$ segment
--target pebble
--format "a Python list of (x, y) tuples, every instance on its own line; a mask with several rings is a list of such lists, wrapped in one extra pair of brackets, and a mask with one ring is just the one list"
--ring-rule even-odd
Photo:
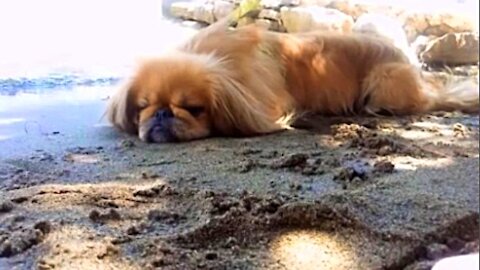
[(374, 170), (375, 172), (384, 173), (393, 173), (395, 166), (392, 162), (388, 161), (379, 161), (374, 164)]
[(292, 154), (288, 156), (275, 161), (272, 165), (273, 168), (291, 168), (299, 166), (303, 167), (307, 164), (308, 156), (307, 154), (302, 153), (298, 153), (296, 154)]
[(426, 249), (426, 257), (430, 260), (436, 260), (445, 257), (450, 251), (449, 247), (446, 245), (438, 243), (436, 243), (429, 245)]
[(40, 230), (43, 234), (47, 234), (47, 233), (51, 232), (52, 228), (52, 226), (50, 222), (48, 221), (40, 221), (34, 225), (34, 228)]
[(6, 213), (12, 211), (15, 207), (15, 205), (10, 201), (5, 201), (0, 203), (0, 213)]

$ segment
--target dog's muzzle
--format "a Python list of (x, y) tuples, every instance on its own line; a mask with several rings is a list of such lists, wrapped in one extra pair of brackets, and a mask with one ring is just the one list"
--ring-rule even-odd
[(168, 108), (158, 110), (152, 118), (144, 123), (141, 124), (139, 130), (139, 135), (140, 139), (146, 142), (154, 143), (171, 142), (177, 141), (176, 137), (172, 131), (172, 127), (174, 120), (174, 115), (172, 111)]

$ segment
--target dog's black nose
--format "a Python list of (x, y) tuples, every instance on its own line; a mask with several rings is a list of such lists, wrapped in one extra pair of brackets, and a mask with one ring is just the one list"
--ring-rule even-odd
[(171, 109), (167, 108), (163, 109), (161, 109), (156, 112), (155, 117), (158, 120), (163, 120), (168, 119), (174, 117), (174, 115)]

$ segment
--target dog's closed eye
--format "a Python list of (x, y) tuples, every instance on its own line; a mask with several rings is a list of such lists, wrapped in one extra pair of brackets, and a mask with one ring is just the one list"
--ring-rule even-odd
[(191, 114), (192, 116), (197, 117), (205, 111), (205, 108), (202, 106), (184, 106), (183, 108)]

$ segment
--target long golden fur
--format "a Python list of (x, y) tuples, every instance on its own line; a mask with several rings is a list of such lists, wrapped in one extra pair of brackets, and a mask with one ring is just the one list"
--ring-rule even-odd
[(223, 20), (203, 29), (184, 45), (165, 56), (150, 60), (143, 64), (130, 82), (113, 97), (109, 105), (108, 114), (110, 121), (121, 130), (138, 135), (142, 140), (151, 142), (184, 141), (211, 136), (248, 136), (268, 133), (284, 129), (290, 116), (305, 112), (311, 112), (328, 115), (375, 114), (386, 112), (396, 115), (425, 113), (434, 110), (454, 110), (477, 111), (479, 103), (479, 95), (474, 82), (445, 85), (428, 76), (410, 64), (402, 52), (384, 40), (364, 35), (348, 35), (320, 32), (289, 34), (270, 32), (253, 25), (232, 29), (228, 28), (228, 20)]

